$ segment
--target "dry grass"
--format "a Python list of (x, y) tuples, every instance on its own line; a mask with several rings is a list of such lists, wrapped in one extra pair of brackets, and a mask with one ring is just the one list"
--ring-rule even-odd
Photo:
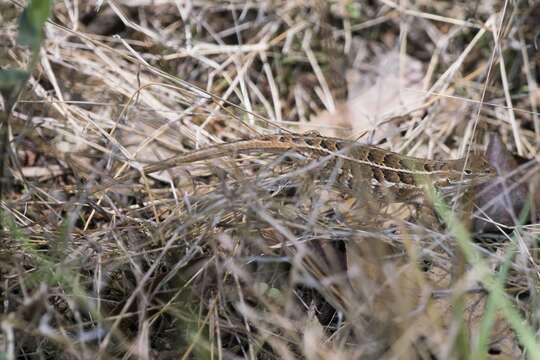
[[(10, 190), (2, 199), (3, 229), (0, 256), (0, 352), (4, 359), (41, 358), (370, 359), (535, 358), (533, 334), (538, 333), (538, 224), (515, 222), (510, 230), (467, 234), (443, 210), (439, 226), (429, 226), (415, 217), (416, 208), (409, 204), (373, 204), (363, 190), (343, 191), (335, 170), (300, 154), (264, 154), (207, 161), (119, 184), (109, 191), (93, 193), (95, 187), (135, 168), (204, 146), (286, 129), (298, 132), (314, 129), (326, 135), (347, 137), (415, 156), (446, 159), (485, 149), (490, 131), (499, 134), (509, 150), (529, 159), (535, 158), (540, 145), (538, 27), (540, 6), (530, 1), (431, 2), (355, 1), (206, 1), (106, 1), (96, 14), (97, 1), (56, 1), (38, 66), (11, 115), (9, 133)], [(29, 53), (16, 45), (17, 19), (24, 3), (0, 0), (0, 67), (21, 67), (29, 60)], [(466, 253), (461, 274), (455, 258), (460, 250)], [(539, 177), (533, 168), (529, 184)], [(477, 208), (474, 217), (486, 216)]]

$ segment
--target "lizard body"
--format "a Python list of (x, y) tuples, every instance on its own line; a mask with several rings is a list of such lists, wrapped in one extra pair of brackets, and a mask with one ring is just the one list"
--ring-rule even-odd
[[(494, 175), (494, 170), (482, 155), (472, 155), (467, 159), (463, 158), (452, 160), (433, 160), (407, 156), (379, 148), (375, 146), (342, 139), (322, 136), (315, 132), (311, 132), (304, 134), (291, 134), (269, 135), (214, 145), (177, 156), (143, 167), (142, 172), (146, 175), (161, 171), (170, 168), (200, 161), (215, 159), (223, 157), (233, 157), (241, 154), (268, 153), (285, 153), (291, 151), (299, 152), (313, 158), (327, 158), (343, 159), (343, 168), (349, 170), (349, 177), (360, 177), (375, 185), (403, 189), (410, 189), (421, 188), (427, 181), (438, 188), (447, 189), (479, 182)], [(127, 174), (115, 179), (119, 181), (128, 179), (131, 175)]]

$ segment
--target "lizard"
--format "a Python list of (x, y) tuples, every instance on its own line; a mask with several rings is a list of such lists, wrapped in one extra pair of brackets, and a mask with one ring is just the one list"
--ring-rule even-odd
[[(287, 133), (258, 136), (205, 147), (144, 166), (140, 169), (131, 171), (95, 188), (92, 193), (103, 191), (114, 185), (131, 179), (137, 175), (148, 175), (178, 166), (186, 166), (192, 163), (227, 157), (234, 158), (240, 155), (267, 153), (287, 154), (293, 152), (300, 153), (316, 161), (321, 160), (321, 167), (328, 166), (323, 163), (339, 165), (347, 181), (347, 187), (367, 195), (368, 204), (373, 188), (384, 188), (384, 195), (389, 194), (395, 201), (407, 201), (410, 192), (423, 193), (427, 183), (444, 192), (452, 193), (461, 187), (471, 189), (475, 184), (487, 180), (495, 175), (495, 171), (482, 154), (472, 154), (467, 158), (448, 160), (436, 160), (407, 156), (378, 147), (340, 138), (326, 137), (314, 131), (302, 134)], [(317, 274), (324, 274), (324, 269), (318, 270), (318, 262), (310, 256), (305, 259), (308, 270)], [(330, 286), (328, 291), (340, 308), (347, 308), (349, 304), (340, 302), (339, 291)], [(356, 188), (365, 185), (369, 188)]]
[[(299, 152), (315, 158), (339, 159), (343, 160), (343, 169), (347, 170), (349, 187), (364, 185), (390, 190), (398, 202), (410, 192), (424, 191), (426, 184), (430, 184), (444, 193), (449, 192), (459, 187), (464, 187), (484, 181), (495, 175), (495, 171), (482, 154), (472, 154), (467, 158), (448, 160), (434, 160), (402, 155), (376, 146), (338, 138), (321, 136), (317, 131), (311, 131), (304, 134), (287, 133), (272, 135), (265, 135), (209, 146), (181, 155), (172, 157), (156, 163), (144, 166), (141, 171), (145, 176), (171, 168), (201, 161), (234, 156), (241, 154), (266, 153), (276, 153)], [(124, 181), (135, 175), (135, 170), (114, 179), (115, 183)], [(101, 191), (110, 187), (113, 183), (106, 183), (92, 192)]]
[[(322, 136), (318, 133), (313, 131), (303, 134), (286, 133), (271, 135), (263, 135), (205, 147), (148, 165), (137, 171), (133, 170), (101, 186), (93, 192), (103, 191), (117, 183), (131, 179), (136, 175), (148, 175), (178, 166), (185, 166), (192, 163), (227, 157), (234, 158), (240, 155), (268, 153), (286, 154), (290, 152), (300, 153), (321, 162), (331, 160), (330, 164), (341, 162), (340, 167), (349, 182), (348, 187), (368, 185), (368, 189), (355, 189), (359, 192), (370, 194), (373, 188), (379, 187), (387, 190), (396, 201), (402, 201), (401, 193), (423, 193), (427, 184), (433, 185), (436, 189), (450, 193), (462, 187), (467, 189), (496, 175), (495, 171), (482, 154), (472, 154), (467, 158), (448, 160), (435, 160), (409, 156), (386, 150), (376, 146), (338, 138)], [(317, 258), (312, 256), (305, 257), (306, 267), (310, 273), (318, 274), (318, 278), (325, 277), (325, 267), (319, 269)], [(346, 309), (350, 306), (345, 298), (343, 301), (338, 288), (330, 286), (327, 294), (340, 309)]]

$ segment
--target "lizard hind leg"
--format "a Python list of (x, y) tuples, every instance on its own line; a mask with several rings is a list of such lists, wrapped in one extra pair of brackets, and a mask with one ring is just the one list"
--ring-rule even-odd
[(431, 204), (425, 199), (424, 201), (416, 204), (415, 218), (411, 220), (416, 223), (423, 226), (427, 229), (437, 231), (442, 231), (442, 225), (438, 216), (435, 210)]
[(373, 176), (371, 168), (367, 166), (355, 164), (351, 166), (345, 166), (345, 173), (348, 178), (346, 182), (349, 191), (355, 199), (355, 210), (358, 219), (363, 219), (362, 222), (369, 223), (376, 222), (384, 208), (386, 203), (383, 198), (377, 196), (373, 182)]

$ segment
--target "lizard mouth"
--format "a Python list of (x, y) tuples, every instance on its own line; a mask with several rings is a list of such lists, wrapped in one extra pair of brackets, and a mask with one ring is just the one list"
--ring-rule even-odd
[(464, 186), (477, 185), (486, 181), (493, 178), (495, 174), (491, 173), (487, 173), (483, 174), (475, 174), (474, 177), (465, 175), (461, 178), (457, 178), (456, 180), (450, 180), (448, 181), (449, 187), (451, 187), (455, 188), (461, 186), (459, 185)]

